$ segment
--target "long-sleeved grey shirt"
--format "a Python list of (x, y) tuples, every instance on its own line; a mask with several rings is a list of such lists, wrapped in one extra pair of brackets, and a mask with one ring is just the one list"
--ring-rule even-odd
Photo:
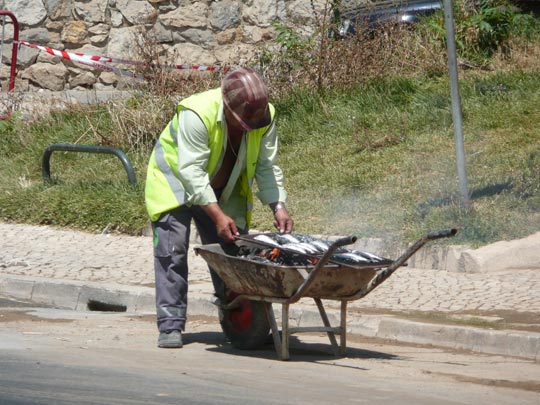
[[(205, 205), (218, 201), (210, 183), (212, 179), (206, 169), (210, 153), (208, 132), (204, 124), (197, 114), (190, 110), (182, 110), (178, 115), (178, 169), (180, 178), (184, 188), (188, 205)], [(256, 169), (255, 178), (258, 190), (256, 195), (264, 205), (279, 201), (285, 201), (287, 196), (283, 183), (283, 173), (277, 164), (278, 140), (274, 122), (262, 138)], [(246, 206), (246, 198), (240, 195), (238, 191), (238, 180), (246, 165), (246, 136), (250, 136), (248, 131), (243, 137), (238, 153), (237, 159), (230, 176), (219, 201), (220, 206), (225, 213), (233, 218), (240, 228), (245, 228)], [(223, 104), (221, 104), (218, 114), (218, 120), (225, 136), (223, 148), (216, 172), (221, 166), (228, 142), (227, 127), (223, 110)]]

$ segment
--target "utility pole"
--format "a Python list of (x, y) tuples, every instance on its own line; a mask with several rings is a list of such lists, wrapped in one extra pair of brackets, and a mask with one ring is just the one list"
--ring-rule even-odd
[(444, 0), (444, 12), (449, 72), (451, 96), (451, 101), (456, 153), (456, 158), (461, 200), (462, 204), (467, 208), (471, 205), (468, 189), (464, 147), (462, 125), (462, 115), (458, 76), (455, 38), (453, 8), (453, 0)]

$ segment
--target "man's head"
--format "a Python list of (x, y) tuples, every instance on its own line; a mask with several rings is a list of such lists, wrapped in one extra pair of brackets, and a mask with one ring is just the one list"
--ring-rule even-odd
[(224, 106), (236, 120), (238, 125), (247, 131), (267, 126), (271, 122), (271, 118), (268, 103), (268, 89), (262, 77), (254, 70), (250, 68), (239, 68), (226, 76), (223, 80), (221, 88), (223, 96)]

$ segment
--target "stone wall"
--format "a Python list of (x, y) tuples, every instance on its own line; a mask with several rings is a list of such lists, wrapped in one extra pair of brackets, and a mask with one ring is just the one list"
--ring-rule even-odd
[[(151, 49), (146, 49), (147, 55), (156, 52), (163, 63), (207, 65), (238, 65), (250, 61), (262, 47), (272, 43), (276, 35), (272, 23), (278, 21), (295, 25), (309, 31), (314, 26), (314, 14), (320, 12), (324, 6), (324, 0), (247, 0), (241, 1), (223, 0), (0, 0), (0, 9), (12, 12), (20, 24), (19, 40), (50, 48), (88, 55), (106, 56), (131, 60), (141, 61), (140, 43), (151, 44)], [(43, 89), (55, 91), (71, 89), (112, 89), (120, 86), (122, 76), (55, 56), (31, 47), (22, 45), (19, 49), (17, 63), (16, 91)], [(11, 60), (13, 29), (10, 18), (6, 18), (5, 22), (0, 76), (3, 90), (7, 89)], [(122, 65), (123, 69), (134, 70), (134, 66)]]

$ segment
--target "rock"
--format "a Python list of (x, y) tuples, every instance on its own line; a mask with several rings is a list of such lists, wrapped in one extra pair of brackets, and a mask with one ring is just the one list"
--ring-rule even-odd
[(214, 65), (216, 62), (216, 58), (212, 52), (208, 51), (197, 45), (188, 43), (174, 45), (169, 52), (171, 60), (174, 60), (174, 63), (179, 64), (211, 65)]
[(324, 11), (324, 4), (319, 1), (315, 1), (312, 6), (312, 2), (307, 2), (303, 0), (295, 0), (288, 3), (287, 10), (290, 20), (296, 24), (311, 26), (315, 23), (315, 15), (322, 15)]
[(76, 76), (69, 81), (69, 87), (72, 89), (77, 88), (75, 87), (81, 86), (86, 88), (88, 87), (92, 87), (97, 81), (96, 77), (91, 73), (89, 72), (84, 72)]
[[(35, 62), (40, 51), (34, 48), (28, 47), (23, 45), (19, 50), (17, 54), (17, 66), (24, 69), (30, 66)], [(8, 56), (11, 61), (11, 47), (10, 45), (7, 53), (3, 53), (3, 58)]]
[(99, 76), (99, 82), (107, 86), (116, 85), (118, 82), (118, 77), (115, 73), (109, 72), (102, 72)]
[[(248, 24), (260, 27), (268, 27), (275, 21), (279, 19), (284, 19), (284, 13), (283, 0), (271, 0), (267, 1), (253, 1), (249, 7), (245, 6), (243, 9), (243, 18)], [(278, 10), (280, 10), (279, 15), (278, 14)]]
[(241, 31), (240, 33), (238, 29), (230, 29), (223, 32), (216, 34), (216, 40), (218, 44), (218, 45), (222, 45), (231, 44), (236, 41), (241, 41), (242, 36)]
[(60, 91), (64, 89), (69, 74), (67, 68), (62, 64), (36, 63), (24, 71), (22, 78), (27, 79), (33, 84), (37, 85), (42, 88), (54, 91)]
[(244, 65), (248, 62), (252, 60), (257, 51), (257, 47), (247, 44), (237, 43), (229, 45), (224, 45), (216, 48), (215, 54), (216, 58), (220, 65), (229, 65), (233, 66)]
[(63, 19), (71, 16), (71, 1), (67, 0), (44, 0), (44, 5), (51, 20)]
[(275, 34), (273, 28), (262, 28), (250, 26), (245, 27), (243, 37), (243, 42), (250, 44), (255, 44), (268, 41), (274, 38)]
[(109, 37), (107, 36), (109, 35), (94, 35), (89, 38), (91, 44), (97, 46), (102, 46), (106, 45), (107, 42)]
[(117, 28), (121, 27), (123, 25), (124, 19), (124, 18), (121, 12), (115, 9), (111, 9), (110, 11), (111, 15), (111, 23), (112, 27)]
[(108, 5), (108, 1), (98, 0), (91, 0), (88, 2), (84, 2), (78, 1), (74, 2), (73, 7), (73, 12), (76, 17), (81, 20), (85, 22), (90, 24), (97, 23), (101, 23), (105, 22), (105, 18)]
[(96, 25), (89, 27), (88, 32), (93, 35), (106, 35), (108, 34), (110, 30), (110, 26), (107, 24), (101, 23)]
[(59, 34), (55, 32), (52, 32), (45, 28), (32, 28), (21, 31), (19, 37), (24, 39), (26, 41), (35, 44), (44, 46), (48, 46), (52, 42), (59, 42), (60, 38)]
[(192, 28), (190, 28), (180, 33), (181, 38), (188, 42), (202, 46), (203, 48), (208, 49), (214, 41), (214, 35), (207, 30), (203, 30)]
[(184, 7), (180, 7), (175, 10), (159, 16), (159, 20), (165, 27), (180, 28), (206, 28), (208, 21), (207, 17), (208, 13), (208, 6), (203, 3), (195, 3)]
[(4, 0), (2, 9), (11, 11), (16, 17), (21, 27), (28, 26), (32, 27), (41, 24), (47, 18), (47, 11), (42, 0)]
[(226, 1), (215, 2), (211, 4), (209, 20), (211, 27), (218, 31), (223, 31), (229, 28), (235, 27), (239, 25), (241, 21), (241, 11), (239, 2), (226, 0)]
[(158, 15), (158, 11), (149, 3), (145, 0), (117, 0), (116, 5), (117, 8), (122, 14), (129, 23), (134, 25), (139, 24), (146, 25), (155, 23), (157, 19)]
[(61, 37), (62, 41), (66, 42), (70, 44), (81, 45), (84, 43), (87, 36), (87, 24), (83, 21), (71, 21), (66, 24), (62, 32)]
[(60, 33), (62, 31), (65, 24), (59, 21), (49, 21), (46, 25), (47, 30)]
[(163, 43), (169, 43), (173, 41), (172, 32), (164, 27), (162, 23), (157, 22), (148, 33), (148, 37), (150, 41), (153, 41), (160, 44)]
[(62, 58), (58, 56), (52, 55), (46, 52), (39, 52), (36, 61), (38, 63), (47, 63), (54, 64), (61, 63), (61, 62), (63, 58)]
[(138, 27), (126, 27), (122, 28), (114, 28), (110, 29), (108, 45), (105, 55), (115, 58), (134, 60), (138, 59), (138, 55), (141, 51), (140, 46), (137, 45), (140, 36)]

